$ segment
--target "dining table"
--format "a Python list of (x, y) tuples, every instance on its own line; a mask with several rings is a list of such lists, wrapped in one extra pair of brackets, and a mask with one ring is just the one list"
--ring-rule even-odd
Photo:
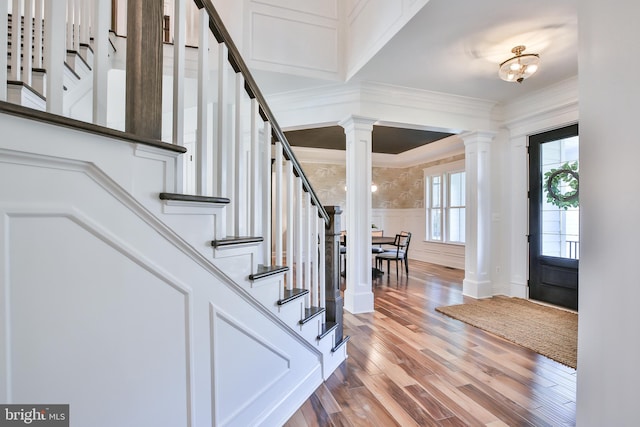
[(372, 236), (372, 245), (385, 245), (383, 244), (392, 245), (395, 241), (395, 236)]
[[(372, 236), (372, 254), (377, 254), (385, 251), (383, 247), (382, 249), (382, 245), (391, 245), (395, 243), (395, 236)], [(384, 272), (376, 267), (372, 267), (372, 277), (375, 278), (383, 276)], [(346, 240), (345, 236), (342, 236), (341, 241), (341, 245), (346, 246)], [(346, 276), (346, 267), (345, 270), (340, 273), (344, 276)]]

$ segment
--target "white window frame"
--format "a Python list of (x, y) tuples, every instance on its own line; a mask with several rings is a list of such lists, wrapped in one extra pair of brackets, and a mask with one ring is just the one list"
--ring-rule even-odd
[[(425, 192), (424, 196), (425, 204), (425, 241), (432, 242), (460, 245), (464, 245), (465, 241), (451, 241), (449, 234), (450, 203), (451, 197), (449, 189), (450, 185), (450, 175), (461, 172), (465, 172), (465, 160), (457, 161), (438, 165), (424, 169), (424, 186)], [(441, 210), (440, 221), (441, 239), (433, 239), (431, 234), (432, 226), (431, 190), (433, 177), (440, 177), (441, 182), (440, 189), (440, 207), (436, 208)], [(466, 213), (466, 196), (464, 206), (456, 206), (453, 208), (464, 208)]]

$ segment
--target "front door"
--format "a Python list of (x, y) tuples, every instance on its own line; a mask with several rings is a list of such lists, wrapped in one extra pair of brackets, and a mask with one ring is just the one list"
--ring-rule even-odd
[(576, 310), (578, 305), (579, 223), (579, 193), (578, 124), (535, 135), (529, 137), (529, 184), (530, 188), (529, 213), (529, 298)]

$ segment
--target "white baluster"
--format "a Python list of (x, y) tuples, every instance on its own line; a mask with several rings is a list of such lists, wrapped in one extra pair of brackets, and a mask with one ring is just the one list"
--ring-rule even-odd
[(272, 155), (271, 132), (271, 124), (267, 120), (264, 124), (264, 128), (262, 137), (263, 153), (262, 177), (265, 184), (262, 194), (262, 203), (263, 209), (262, 226), (264, 242), (264, 266), (271, 266), (271, 249), (272, 235), (271, 226), (272, 210), (271, 191), (273, 179), (272, 178), (272, 167), (271, 163)]
[[(216, 194), (222, 197), (230, 197), (229, 184), (228, 176), (231, 172), (229, 167), (230, 163), (228, 143), (230, 139), (230, 126), (228, 126), (229, 114), (227, 108), (228, 101), (230, 96), (229, 91), (229, 65), (227, 60), (228, 54), (228, 48), (224, 43), (220, 43), (218, 51), (218, 89), (217, 118), (213, 122), (216, 129), (214, 142), (217, 155), (216, 173), (214, 177), (215, 181)], [(229, 204), (222, 214), (224, 217), (221, 221), (225, 225), (226, 229), (215, 232), (220, 234), (218, 238), (224, 237), (232, 231), (229, 226), (229, 222), (226, 217), (231, 215), (228, 211), (233, 208)]]
[[(228, 64), (226, 69), (229, 74), (229, 92), (226, 100), (230, 105), (225, 104), (223, 107), (228, 110), (226, 117), (228, 122), (225, 122), (227, 139), (221, 143), (227, 146), (226, 152), (227, 160), (227, 176), (232, 178), (226, 180), (226, 194), (232, 198), (235, 193), (235, 183), (236, 163), (236, 152), (233, 143), (235, 140), (235, 121), (238, 117), (235, 117), (235, 99), (236, 87), (235, 70)], [(236, 219), (235, 211), (238, 207), (233, 201), (226, 207), (227, 219), (227, 233), (232, 236), (236, 233), (235, 219)]]
[(235, 226), (234, 233), (237, 236), (247, 236), (247, 196), (246, 191), (247, 187), (248, 165), (246, 161), (246, 147), (245, 142), (243, 106), (246, 93), (244, 89), (244, 78), (241, 73), (236, 73), (235, 80), (235, 127), (234, 150), (234, 163), (235, 164), (233, 201), (234, 205)]
[(93, 30), (93, 102), (92, 106), (93, 110), (93, 123), (106, 127), (107, 117), (108, 81), (109, 59), (109, 32), (111, 12), (111, 0), (95, 0), (93, 10), (92, 25), (90, 29), (89, 38)]
[(325, 252), (326, 248), (325, 229), (325, 223), (324, 218), (319, 218), (319, 210), (320, 209), (316, 208), (316, 217), (318, 220), (318, 225), (317, 230), (319, 237), (319, 247), (318, 245), (319, 258), (319, 307), (326, 307), (326, 265)]
[(43, 68), (42, 42), (43, 36), (43, 0), (35, 0), (34, 9), (34, 43), (33, 47), (34, 53), (34, 57), (33, 68)]
[(274, 183), (275, 197), (274, 201), (275, 205), (275, 227), (274, 231), (275, 247), (275, 263), (278, 267), (283, 265), (283, 193), (282, 182), (283, 166), (282, 143), (281, 141), (276, 141), (275, 146), (275, 174)]
[(13, 0), (12, 5), (12, 23), (11, 46), (11, 71), (9, 76), (9, 80), (20, 81), (21, 79), (21, 22), (22, 4), (22, 0)]
[(312, 263), (311, 264), (312, 282), (311, 296), (311, 306), (320, 307), (319, 298), (319, 267), (318, 244), (318, 210), (316, 205), (309, 205), (310, 209), (310, 246)]
[[(88, 11), (88, 15), (87, 36), (86, 42), (89, 47), (92, 43), (92, 38), (94, 38), (98, 19), (96, 19), (96, 10), (98, 7), (97, 3), (101, 0), (85, 0), (86, 2), (85, 6)], [(111, 29), (112, 22), (111, 21), (112, 14), (111, 13), (111, 7), (110, 10), (110, 14), (106, 16), (110, 17), (109, 18), (106, 24), (109, 29)]]
[(196, 190), (199, 195), (212, 195), (207, 177), (209, 171), (207, 166), (210, 157), (210, 153), (208, 149), (207, 105), (209, 68), (208, 58), (209, 36), (209, 16), (205, 8), (199, 10), (199, 15), (200, 19), (199, 26), (198, 71), (198, 92), (197, 133), (196, 140), (197, 144), (196, 153)]
[[(186, 0), (175, 0), (174, 7), (174, 51), (173, 74), (173, 108), (172, 117), (173, 121), (172, 130), (172, 142), (177, 145), (184, 146), (184, 104), (185, 92), (184, 88), (185, 72), (186, 17)], [(185, 163), (189, 157), (183, 155), (177, 160), (176, 169), (176, 192), (184, 192), (184, 179)]]
[(260, 214), (263, 210), (261, 207), (261, 200), (260, 191), (262, 190), (260, 184), (260, 170), (261, 166), (260, 151), (259, 125), (261, 122), (261, 118), (259, 114), (259, 103), (254, 97), (251, 101), (251, 139), (250, 162), (250, 203), (248, 208), (250, 215), (250, 234), (253, 236), (258, 236), (262, 234), (262, 229), (261, 225)]
[(304, 247), (304, 257), (305, 261), (304, 266), (304, 289), (310, 290), (305, 297), (305, 308), (309, 308), (311, 305), (311, 292), (312, 288), (311, 281), (312, 246), (311, 241), (311, 207), (310, 192), (304, 192), (303, 197), (303, 203), (305, 208), (304, 213), (303, 243)]
[(303, 210), (303, 205), (304, 201), (303, 198), (302, 179), (296, 176), (295, 180), (296, 202), (296, 212), (295, 217), (296, 225), (295, 242), (297, 243), (296, 248), (296, 254), (295, 258), (296, 268), (295, 277), (296, 275), (295, 287), (299, 288), (303, 288), (303, 272), (304, 268), (303, 263), (304, 237), (303, 227), (304, 223)]
[(66, 3), (66, 50), (70, 50), (73, 49), (73, 28), (74, 10), (75, 0), (67, 0)]
[(7, 80), (8, 76), (7, 69), (7, 59), (8, 55), (6, 50), (8, 45), (8, 7), (9, 3), (8, 0), (0, 0), (0, 101), (7, 101)]
[(47, 82), (46, 89), (47, 111), (56, 114), (61, 115), (63, 110), (63, 70), (65, 58), (65, 37), (64, 32), (59, 30), (65, 27), (65, 9), (53, 1), (46, 1), (44, 19), (46, 23), (44, 27), (45, 32), (44, 43), (44, 67), (47, 71)]
[(80, 0), (75, 0), (74, 6), (73, 29), (73, 40), (72, 49), (77, 53), (79, 52), (80, 32), (80, 21), (81, 13)]
[(26, 0), (24, 4), (24, 14), (23, 33), (22, 78), (23, 82), (31, 86), (32, 82), (33, 46), (33, 23), (32, 19), (33, 15), (33, 0)]
[(286, 237), (286, 243), (285, 247), (287, 255), (287, 265), (289, 269), (286, 274), (286, 280), (288, 289), (293, 289), (293, 269), (294, 247), (294, 185), (293, 163), (287, 160), (285, 174), (286, 178), (286, 192), (287, 196), (286, 207), (287, 230)]
[[(79, 44), (84, 46), (85, 45), (89, 45), (90, 41), (91, 14), (91, 6), (92, 0), (82, 0), (80, 5), (81, 9), (81, 17), (79, 39)], [(83, 58), (87, 60), (89, 58)]]

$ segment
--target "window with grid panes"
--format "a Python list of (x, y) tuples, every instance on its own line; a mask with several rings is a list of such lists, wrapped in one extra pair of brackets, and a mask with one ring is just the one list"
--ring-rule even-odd
[(464, 160), (447, 165), (441, 165), (425, 170), (426, 240), (447, 243), (456, 243), (460, 244), (465, 242), (465, 223), (466, 219), (465, 200), (465, 194), (466, 188), (464, 166)]

